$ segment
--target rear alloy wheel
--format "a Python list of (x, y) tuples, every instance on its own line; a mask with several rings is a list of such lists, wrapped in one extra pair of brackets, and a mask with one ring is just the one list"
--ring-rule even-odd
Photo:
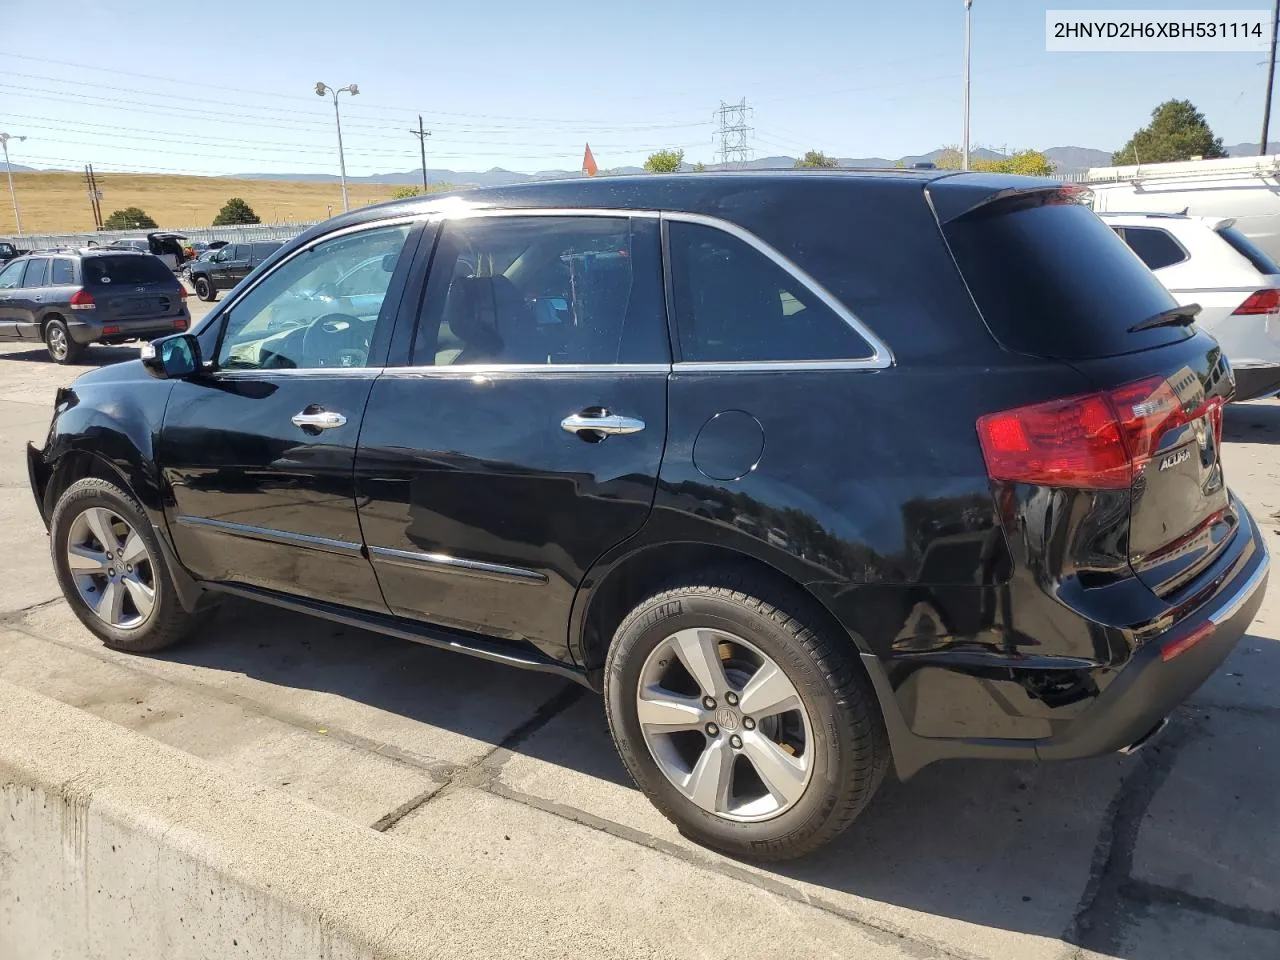
[(202, 301), (209, 302), (213, 301), (216, 296), (216, 292), (208, 278), (204, 276), (198, 276), (195, 280), (194, 287), (197, 298)]
[(55, 362), (61, 364), (75, 363), (82, 358), (85, 348), (73, 340), (65, 323), (59, 318), (54, 317), (46, 323), (44, 334), (44, 340), (49, 357)]
[(202, 614), (184, 611), (166, 568), (157, 535), (140, 505), (125, 491), (103, 479), (87, 478), (72, 484), (59, 499), (51, 517), (50, 534), (55, 571), (63, 593), (76, 616), (109, 647), (135, 652), (160, 650), (182, 639), (201, 619)]
[(631, 611), (616, 631), (606, 662), (605, 699), (611, 733), (630, 774), (654, 804), (690, 839), (732, 855), (779, 860), (803, 855), (837, 836), (869, 802), (888, 768), (889, 748), (877, 701), (850, 639), (828, 622), (811, 599), (751, 572), (721, 571), (657, 593)]

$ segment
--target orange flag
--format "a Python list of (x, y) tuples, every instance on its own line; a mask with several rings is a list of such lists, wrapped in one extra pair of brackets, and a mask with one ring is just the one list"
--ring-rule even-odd
[(598, 166), (594, 158), (591, 150), (589, 144), (586, 144), (582, 167), (582, 173), (588, 176), (595, 176), (598, 172)]

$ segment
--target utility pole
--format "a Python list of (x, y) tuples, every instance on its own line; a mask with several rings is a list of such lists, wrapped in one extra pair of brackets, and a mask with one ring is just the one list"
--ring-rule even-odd
[(96, 180), (90, 163), (85, 165), (85, 181), (94, 222), (95, 230), (101, 230), (103, 225), (100, 204), (101, 195), (97, 188)]
[(1280, 28), (1280, 0), (1276, 0), (1273, 16), (1273, 29), (1265, 94), (1264, 113), (1259, 156), (1268, 154), (1268, 142), (1273, 86), (1276, 62), (1277, 42), (1277, 32)]
[[(426, 193), (426, 152), (426, 138), (431, 137), (431, 131), (422, 127), (422, 113), (417, 116), (417, 129), (411, 129), (410, 133), (417, 138), (417, 142), (422, 151), (422, 192)], [(1280, 3), (1280, 0), (1276, 0), (1276, 3)]]
[(963, 108), (963, 126), (962, 169), (966, 171), (970, 169), (970, 74), (971, 52), (971, 9), (973, 0), (965, 0), (965, 46)]
[(2, 147), (8, 179), (8, 183), (14, 212), (17, 236), (22, 238), (22, 229), (19, 209), (8, 152), (8, 142), (12, 139), (24, 141), (26, 136), (12, 136), (8, 133), (0, 132), (0, 147)]
[(745, 167), (747, 161), (751, 159), (748, 135), (752, 128), (746, 123), (750, 112), (745, 97), (737, 104), (727, 104), (722, 101), (718, 110), (720, 148), (718, 152), (725, 169)]

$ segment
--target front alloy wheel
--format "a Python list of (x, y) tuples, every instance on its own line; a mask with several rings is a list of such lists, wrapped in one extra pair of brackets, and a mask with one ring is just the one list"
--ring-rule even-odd
[(66, 560), (80, 598), (93, 613), (108, 625), (119, 630), (134, 630), (145, 622), (156, 603), (154, 563), (143, 540), (125, 519), (105, 507), (89, 507), (72, 520), (66, 547)]
[(797, 691), (776, 662), (743, 638), (720, 630), (688, 628), (666, 637), (649, 655), (641, 671), (636, 710), (646, 746), (662, 773), (684, 796), (709, 813), (739, 822), (770, 819), (790, 809), (802, 797), (811, 776), (811, 722)]

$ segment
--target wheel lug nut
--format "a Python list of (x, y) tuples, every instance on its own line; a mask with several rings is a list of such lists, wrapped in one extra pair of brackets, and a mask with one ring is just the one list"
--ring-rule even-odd
[(732, 748), (737, 749), (741, 749), (742, 745), (742, 741), (740, 737), (736, 735), (732, 735), (730, 739), (730, 743)]
[(753, 730), (755, 727), (755, 722), (752, 718), (748, 717), (743, 717), (743, 725), (745, 729), (749, 730)]
[(714, 737), (718, 736), (719, 730), (718, 726), (713, 723), (708, 723), (706, 726), (706, 732), (709, 736)]
[(705, 708), (709, 710), (714, 710), (716, 707), (716, 701), (711, 696), (705, 696), (702, 701)]
[(728, 692), (725, 697), (728, 704), (732, 705), (736, 705), (738, 702), (738, 698), (736, 694), (732, 692)]

